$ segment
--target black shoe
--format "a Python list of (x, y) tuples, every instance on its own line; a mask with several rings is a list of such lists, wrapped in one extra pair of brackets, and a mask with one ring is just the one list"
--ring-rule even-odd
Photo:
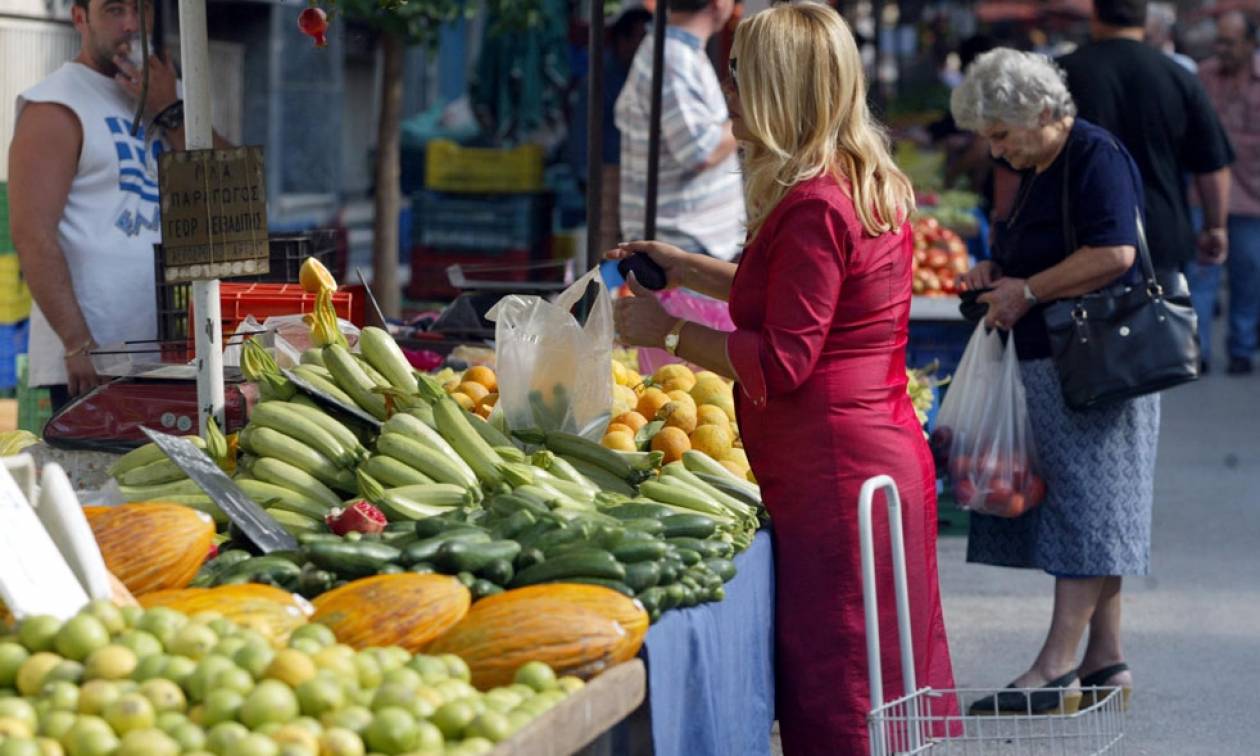
[(1253, 366), (1250, 359), (1243, 357), (1231, 357), (1226, 372), (1231, 375), (1247, 375), (1253, 373)]
[[(1090, 674), (1081, 676), (1082, 697), (1081, 708), (1086, 708), (1105, 700), (1108, 694), (1107, 681), (1116, 675), (1130, 670), (1129, 666), (1124, 661), (1101, 669)], [(1120, 686), (1120, 708), (1127, 712), (1132, 692), (1132, 686)]]
[[(1082, 695), (1079, 688), (1068, 689), (1077, 678), (1077, 670), (1072, 670), (1064, 675), (1029, 693), (1022, 691), (1004, 691), (973, 702), (969, 708), (968, 715), (973, 716), (1074, 714), (1079, 708)], [(1015, 687), (1013, 682), (1009, 687)]]
[(1200, 376), (1204, 376), (1210, 374), (1210, 363), (1206, 360), (1201, 360), (1199, 366), (1200, 372)]

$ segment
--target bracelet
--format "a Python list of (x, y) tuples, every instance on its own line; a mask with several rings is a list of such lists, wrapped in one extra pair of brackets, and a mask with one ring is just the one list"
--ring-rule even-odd
[(77, 348), (65, 353), (65, 359), (69, 359), (73, 357), (77, 357), (88, 353), (92, 348), (96, 346), (95, 340), (90, 338)]

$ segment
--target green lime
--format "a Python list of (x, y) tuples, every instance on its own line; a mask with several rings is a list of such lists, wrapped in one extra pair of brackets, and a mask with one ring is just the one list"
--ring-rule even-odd
[(79, 687), (68, 681), (57, 680), (46, 683), (40, 694), (43, 701), (48, 703), (50, 710), (77, 711), (80, 692)]
[(481, 737), (496, 743), (508, 738), (512, 731), (511, 724), (506, 714), (495, 711), (486, 711), (473, 719), (466, 731), (467, 737)]
[(168, 679), (156, 678), (144, 682), (138, 689), (141, 695), (145, 696), (151, 703), (156, 711), (160, 713), (171, 712), (186, 712), (187, 704), (186, 699), (182, 690), (178, 685)]
[(97, 599), (90, 602), (81, 613), (91, 614), (102, 622), (111, 636), (117, 635), (126, 629), (127, 624), (122, 612), (118, 606), (108, 599)]
[(155, 726), (159, 729), (169, 734), (177, 727), (182, 724), (190, 721), (185, 714), (177, 711), (158, 711), (155, 720)]
[(494, 747), (494, 743), (485, 738), (479, 737), (471, 737), (464, 740), (460, 745), (459, 756), (477, 756), (481, 754), (489, 753)]
[(439, 683), (434, 687), (443, 697), (445, 701), (452, 701), (461, 699), (478, 697), (478, 691), (467, 683), (456, 679), (449, 679)]
[(261, 679), (269, 666), (275, 658), (275, 651), (265, 643), (253, 643), (246, 640), (246, 645), (239, 649), (232, 657), (236, 664), (247, 671), (256, 679)]
[(41, 756), (65, 756), (64, 749), (57, 739), (46, 737), (37, 737), (36, 742), (39, 746)]
[(77, 710), (80, 714), (91, 715), (100, 715), (108, 705), (123, 695), (120, 688), (114, 681), (100, 680), (92, 680), (82, 685), (79, 690)]
[(366, 689), (376, 688), (381, 684), (383, 674), (378, 662), (372, 657), (361, 651), (353, 659), (360, 687)]
[(35, 707), (27, 700), (20, 698), (6, 698), (0, 700), (0, 718), (11, 719), (23, 722), (32, 735), (38, 730), (39, 720)]
[(382, 684), (397, 684), (411, 690), (416, 690), (425, 684), (421, 675), (414, 670), (404, 666), (395, 668), (390, 670), (383, 675)]
[(205, 748), (218, 756), (232, 756), (235, 752), (234, 748), (241, 741), (250, 735), (248, 728), (238, 722), (229, 721), (220, 723), (207, 729)]
[(414, 691), (398, 684), (385, 683), (377, 688), (370, 704), (370, 708), (375, 712), (391, 707), (408, 709), (414, 696)]
[(252, 729), (269, 722), (285, 723), (299, 716), (299, 707), (296, 695), (287, 685), (276, 680), (262, 680), (246, 698), (240, 713), (240, 721)]
[(119, 634), (115, 640), (115, 644), (131, 649), (140, 660), (148, 657), (162, 654), (164, 650), (162, 643), (152, 634), (141, 630), (129, 629)]
[(386, 754), (398, 754), (405, 753), (415, 748), (418, 737), (418, 731), (415, 719), (404, 709), (394, 707), (383, 709), (375, 713), (372, 721), (364, 733), (364, 739), (369, 749)]
[(78, 718), (73, 711), (54, 710), (42, 717), (39, 730), (40, 735), (57, 740), (61, 739), (70, 729), (74, 725)]
[(156, 714), (152, 703), (145, 697), (138, 693), (127, 693), (106, 705), (102, 715), (106, 721), (117, 734), (122, 735), (137, 730), (153, 728), (155, 724)]
[(295, 723), (291, 723), (280, 726), (268, 735), (280, 748), (282, 752), (289, 751), (313, 754), (318, 754), (319, 750), (318, 735)]
[(347, 647), (334, 645), (322, 649), (311, 657), (320, 672), (329, 672), (341, 679), (353, 679), (356, 685), (358, 684), (358, 673), (355, 663), (355, 653)]
[(515, 670), (514, 681), (528, 686), (534, 690), (539, 692), (555, 688), (557, 683), (556, 676), (553, 670), (545, 663), (538, 661), (530, 661)]
[(291, 722), (292, 725), (299, 727), (317, 736), (323, 732), (324, 727), (316, 718), (308, 716), (300, 716)]
[(202, 714), (202, 726), (211, 727), (222, 722), (237, 719), (244, 701), (244, 696), (236, 690), (219, 689), (210, 691), (206, 698)]
[(132, 730), (123, 737), (114, 756), (178, 756), (181, 752), (181, 747), (179, 743), (168, 735), (157, 729)]
[(534, 717), (530, 714), (519, 709), (506, 713), (512, 733), (515, 732), (533, 721)]
[(289, 641), (291, 647), (294, 641), (305, 640), (311, 640), (315, 642), (322, 648), (334, 645), (337, 641), (333, 631), (325, 625), (320, 623), (309, 623), (296, 628), (291, 635)]
[(45, 683), (45, 678), (64, 661), (61, 656), (45, 651), (41, 651), (33, 654), (22, 664), (18, 671), (15, 681), (17, 690), (24, 696), (33, 697), (41, 691)]
[(89, 680), (94, 679), (121, 679), (130, 677), (138, 665), (137, 654), (130, 648), (120, 645), (111, 644), (92, 652), (87, 658), (84, 671), (84, 677)]
[(18, 671), (22, 665), (30, 656), (30, 652), (19, 643), (11, 642), (0, 643), (0, 689), (14, 687)]
[(446, 667), (449, 675), (453, 678), (467, 682), (471, 682), (471, 670), (465, 661), (460, 657), (454, 654), (444, 654), (437, 656)]
[(300, 684), (295, 690), (301, 712), (306, 716), (319, 717), (328, 712), (340, 708), (345, 702), (345, 694), (342, 688), (336, 681), (321, 677), (315, 677)]
[(211, 684), (212, 688), (224, 688), (234, 690), (244, 695), (254, 688), (255, 682), (252, 676), (245, 670), (239, 667), (234, 666), (219, 672), (213, 677)]
[(313, 639), (307, 638), (294, 640), (290, 639), (287, 645), (289, 649), (296, 650), (309, 656), (313, 656), (325, 647)]
[(468, 701), (457, 700), (447, 702), (438, 708), (429, 720), (438, 727), (447, 740), (453, 740), (460, 739), (463, 735), (464, 731), (477, 715), (475, 708)]
[(108, 645), (110, 641), (110, 633), (102, 621), (89, 614), (79, 614), (67, 621), (58, 632), (54, 641), (55, 648), (62, 656), (75, 661), (83, 661), (94, 651)]
[(206, 741), (206, 736), (202, 728), (191, 722), (186, 721), (172, 728), (168, 733), (178, 744), (181, 750), (185, 752), (199, 750), (205, 747)]
[(449, 678), (450, 674), (445, 663), (436, 657), (427, 655), (416, 655), (408, 664), (409, 668), (419, 673), (424, 683), (432, 685)]
[(359, 735), (355, 732), (344, 728), (335, 727), (325, 730), (319, 738), (320, 752), (321, 756), (365, 756), (365, 747)]
[(145, 611), (142, 607), (134, 605), (120, 606), (120, 611), (127, 628), (135, 628), (141, 620)]
[(59, 681), (64, 681), (76, 684), (82, 682), (84, 675), (84, 665), (79, 662), (65, 659), (55, 666), (48, 672), (43, 681), (46, 686), (49, 682)]
[(221, 638), (237, 637), (240, 631), (238, 626), (228, 619), (224, 617), (219, 617), (205, 624)]
[(429, 699), (412, 693), (410, 699), (403, 706), (418, 720), (427, 719), (432, 716), (439, 705)]
[(315, 664), (311, 657), (302, 651), (291, 648), (286, 648), (277, 652), (271, 663), (264, 672), (264, 677), (280, 681), (291, 687), (295, 687), (315, 676), (317, 669)]
[(358, 734), (362, 734), (373, 720), (373, 713), (364, 706), (353, 705), (326, 713), (321, 718), (322, 724), (327, 728), (339, 728), (349, 730)]
[(18, 628), (18, 637), (20, 642), (30, 653), (53, 650), (55, 639), (63, 624), (61, 620), (49, 615), (37, 615), (24, 620)]
[(201, 624), (190, 622), (175, 632), (171, 642), (166, 645), (170, 653), (184, 656), (196, 660), (203, 658), (218, 644), (220, 638), (208, 627)]
[(270, 738), (260, 733), (252, 733), (235, 744), (232, 752), (233, 756), (278, 756), (281, 748)]
[(42, 756), (42, 751), (39, 745), (34, 738), (17, 738), (13, 737), (0, 741), (0, 756)]
[(212, 687), (211, 683), (218, 674), (234, 667), (233, 662), (225, 657), (210, 655), (195, 663), (195, 667), (185, 682), (184, 686), (192, 699), (197, 701), (204, 700)]
[(586, 683), (579, 678), (571, 675), (568, 675), (558, 678), (557, 682), (559, 689), (568, 695), (571, 695), (584, 688)]
[(63, 738), (62, 742), (70, 756), (107, 756), (113, 753), (119, 745), (119, 741), (106, 722), (98, 717), (81, 716)]
[(183, 656), (166, 656), (159, 677), (170, 680), (182, 687), (186, 685), (191, 676), (196, 670), (198, 662)]
[(139, 658), (136, 668), (132, 672), (131, 678), (136, 681), (141, 682), (162, 676), (164, 672), (167, 661), (172, 658), (160, 653)]
[(216, 632), (220, 638), (218, 644), (212, 649), (211, 653), (217, 655), (229, 658), (234, 658), (237, 652), (249, 644), (245, 639), (238, 637), (225, 636)]
[(157, 637), (168, 649), (178, 630), (188, 622), (187, 617), (178, 611), (165, 607), (155, 607), (145, 611), (133, 626)]

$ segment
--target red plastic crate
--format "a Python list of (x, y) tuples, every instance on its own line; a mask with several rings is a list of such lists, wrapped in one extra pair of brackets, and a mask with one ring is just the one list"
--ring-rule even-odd
[(447, 275), (447, 267), (458, 264), (464, 267), (467, 274), (475, 277), (481, 268), (487, 269), (486, 274), (498, 280), (527, 282), (530, 272), (526, 267), (533, 259), (530, 251), (526, 249), (481, 252), (440, 250), (418, 245), (411, 250), (411, 277), (406, 292), (408, 298), (414, 300), (452, 300), (461, 293), (451, 285)]
[[(316, 295), (304, 291), (299, 284), (243, 283), (220, 282), (220, 294), (222, 329), (224, 343), (250, 314), (261, 324), (267, 317), (309, 313), (313, 311), (316, 301)], [(355, 295), (343, 288), (335, 292), (332, 297), (334, 309), (339, 318), (355, 322)], [(187, 355), (195, 356), (195, 336), (190, 332), (187, 341)], [(192, 303), (190, 300), (188, 311), (189, 323), (195, 322)], [(362, 326), (362, 307), (358, 310), (360, 321), (355, 324)]]

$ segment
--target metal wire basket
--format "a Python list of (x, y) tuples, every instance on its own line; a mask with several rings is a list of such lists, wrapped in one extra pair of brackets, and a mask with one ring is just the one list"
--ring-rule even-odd
[[(968, 711), (975, 701), (1002, 693), (1024, 693), (1027, 701), (1035, 689), (923, 689), (916, 685), (905, 562), (905, 549), (899, 493), (891, 477), (882, 474), (865, 482), (859, 497), (859, 524), (871, 705), (868, 723), (871, 756), (923, 754), (1014, 755), (1045, 756), (1124, 753), (1125, 714), (1121, 689), (1114, 687), (1083, 688), (1079, 691), (1089, 706), (1076, 706), (1076, 690), (1062, 690), (1056, 713), (1002, 712), (982, 713)], [(872, 509), (875, 492), (884, 491), (888, 505), (894, 587), (904, 690), (915, 692), (884, 703), (872, 525)]]

